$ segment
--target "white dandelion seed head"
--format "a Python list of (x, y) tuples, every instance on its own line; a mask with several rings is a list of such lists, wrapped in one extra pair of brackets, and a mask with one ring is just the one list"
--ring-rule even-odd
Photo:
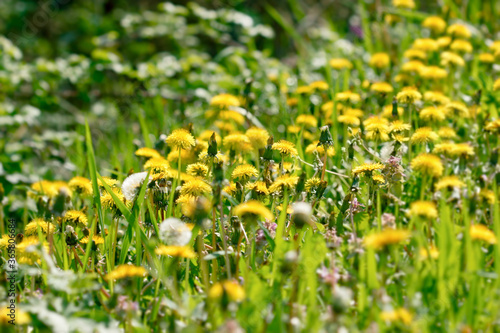
[(312, 214), (312, 207), (309, 203), (305, 202), (296, 202), (292, 204), (293, 214), (295, 215), (299, 214), (307, 216), (311, 216)]
[(139, 190), (147, 176), (147, 172), (141, 172), (139, 173), (135, 173), (129, 176), (123, 181), (122, 188), (122, 192), (125, 197), (127, 201), (133, 202), (138, 194)]
[(175, 245), (184, 246), (188, 244), (192, 237), (192, 233), (188, 226), (178, 218), (168, 218), (161, 223), (159, 227), (160, 233), (160, 238), (165, 244), (170, 245)]

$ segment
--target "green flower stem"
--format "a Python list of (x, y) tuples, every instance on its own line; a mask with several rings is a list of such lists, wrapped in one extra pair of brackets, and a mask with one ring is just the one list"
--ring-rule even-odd
[(283, 238), (284, 231), (285, 229), (287, 212), (287, 208), (289, 200), (288, 194), (288, 190), (289, 189), (285, 188), (284, 193), (284, 200), (281, 212), (279, 216), (278, 222), (275, 239), (276, 241), (276, 247), (274, 252), (274, 256), (272, 272), (270, 283), (271, 287), (273, 285), (276, 278), (278, 272), (278, 268), (280, 261), (284, 255), (284, 245), (285, 241)]

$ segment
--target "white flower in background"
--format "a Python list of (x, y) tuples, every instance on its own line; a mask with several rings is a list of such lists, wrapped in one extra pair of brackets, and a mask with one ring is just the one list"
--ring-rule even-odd
[(188, 244), (192, 237), (192, 233), (188, 226), (183, 222), (179, 219), (175, 218), (168, 218), (161, 223), (159, 227), (160, 233), (160, 238), (165, 244), (169, 245), (173, 245), (184, 246)]
[(125, 197), (127, 201), (133, 202), (138, 194), (139, 191), (142, 184), (146, 178), (147, 174), (147, 172), (141, 172), (139, 173), (135, 173), (126, 178), (123, 182), (122, 187), (122, 192)]

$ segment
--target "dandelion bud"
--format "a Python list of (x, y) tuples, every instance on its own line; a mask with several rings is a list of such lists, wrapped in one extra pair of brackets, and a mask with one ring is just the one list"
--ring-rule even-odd
[(398, 106), (397, 99), (398, 98), (394, 97), (392, 103), (392, 116), (396, 118), (397, 116), (398, 118)]
[(305, 172), (303, 172), (300, 177), (296, 186), (296, 193), (299, 194), (303, 192), (304, 191), (306, 182), (305, 179), (307, 175)]
[(359, 176), (355, 176), (353, 179), (353, 181), (350, 189), (352, 193), (353, 192), (357, 192), (359, 189)]
[(272, 147), (274, 143), (274, 138), (271, 136), (270, 136), (267, 142), (267, 146), (266, 147), (262, 158), (267, 161), (269, 161), (273, 160), (273, 152)]
[(71, 226), (67, 225), (66, 228), (65, 235), (66, 233), (66, 244), (69, 246), (74, 246), (77, 244), (78, 240), (78, 239), (74, 231), (74, 228)]
[(216, 157), (217, 153), (217, 143), (215, 133), (215, 131), (210, 138), (209, 140), (209, 144), (207, 152), (207, 155), (210, 157)]
[(220, 163), (214, 163), (214, 170), (213, 168), (214, 179), (215, 183), (219, 183), (220, 185), (224, 179), (224, 175), (223, 164), (222, 162)]
[(321, 133), (318, 145), (329, 146), (333, 145), (333, 139), (329, 130), (329, 128), (328, 126), (325, 126), (321, 127)]
[(304, 225), (309, 224), (311, 224), (312, 220), (312, 208), (310, 204), (305, 202), (297, 202), (292, 205), (293, 211), (292, 215), (291, 216), (291, 220), (297, 228), (301, 229)]
[(499, 148), (495, 148), (497, 149), (493, 149), (491, 154), (490, 157), (490, 164), (493, 168), (494, 167), (497, 165), (499, 157)]

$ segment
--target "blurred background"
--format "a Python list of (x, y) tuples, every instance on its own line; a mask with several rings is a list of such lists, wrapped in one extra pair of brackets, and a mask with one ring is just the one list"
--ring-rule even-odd
[[(95, 47), (92, 38), (114, 30), (121, 35), (124, 26), (119, 23), (127, 13), (135, 13), (147, 11), (156, 12), (159, 8), (164, 7), (164, 2), (157, 0), (130, 1), (126, 0), (1, 0), (0, 5), (0, 32), (18, 43), (26, 57), (54, 57), (74, 52), (89, 55)], [(171, 1), (175, 5), (180, 5), (186, 8), (202, 7), (211, 10), (230, 8), (248, 15), (255, 23), (269, 26), (274, 33), (274, 38), (257, 40), (256, 48), (272, 50), (272, 56), (284, 57), (302, 47), (299, 43), (316, 38), (314, 29), (325, 27), (351, 40), (363, 38), (362, 19), (363, 13), (370, 22), (391, 23), (396, 17), (390, 18), (395, 11), (387, 0), (359, 1), (333, 0), (281, 0), (269, 2), (264, 0), (250, 1)], [(463, 19), (475, 24), (484, 22), (486, 31), (497, 31), (500, 20), (491, 18), (498, 18), (500, 2), (495, 0), (444, 0), (442, 1), (417, 1), (416, 11), (404, 14), (410, 19), (422, 19), (424, 13), (443, 13), (449, 17)], [(147, 38), (127, 35), (126, 43), (119, 44), (119, 48), (126, 55), (142, 58), (155, 52), (166, 50), (174, 53), (176, 45), (172, 45), (168, 39), (169, 32), (165, 30), (165, 34), (156, 34), (156, 38)], [(211, 43), (218, 36), (209, 29), (227, 28), (210, 23), (208, 31), (200, 31), (200, 38), (206, 50), (214, 54), (219, 51), (217, 43)], [(238, 22), (234, 22), (232, 31), (225, 31), (231, 36), (224, 43), (239, 43)], [(187, 26), (196, 22), (196, 18), (190, 13), (186, 13), (185, 22)], [(147, 22), (152, 27), (162, 23), (154, 20)], [(205, 13), (208, 22), (211, 14)], [(364, 13), (359, 10), (360, 6), (364, 8)], [(131, 38), (135, 43), (129, 44)]]

